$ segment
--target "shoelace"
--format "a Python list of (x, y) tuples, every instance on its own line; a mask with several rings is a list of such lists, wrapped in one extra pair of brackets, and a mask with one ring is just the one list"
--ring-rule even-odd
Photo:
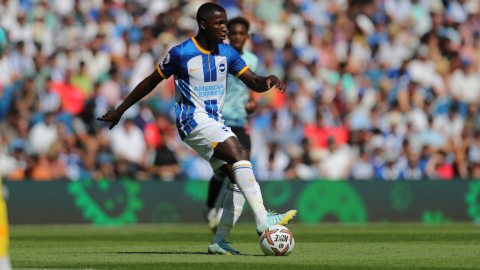
[(274, 209), (273, 211), (269, 209), (267, 215), (268, 216), (272, 216), (275, 220), (275, 222), (279, 220), (280, 218), (281, 220), (281, 215), (277, 213), (276, 214)]
[(235, 253), (239, 253), (228, 245), (234, 243), (230, 242), (223, 241), (218, 243), (220, 247), (229, 252)]

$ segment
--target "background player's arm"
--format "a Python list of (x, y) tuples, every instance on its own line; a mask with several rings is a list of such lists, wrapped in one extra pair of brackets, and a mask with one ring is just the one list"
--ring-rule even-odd
[(152, 91), (153, 91), (158, 84), (163, 81), (163, 78), (156, 69), (152, 74), (147, 77), (137, 85), (134, 89), (127, 97), (121, 105), (116, 109), (108, 112), (101, 117), (95, 118), (100, 121), (111, 122), (113, 123), (109, 126), (110, 131), (119, 121), (124, 112), (133, 105), (147, 95)]
[(240, 80), (251, 89), (256, 92), (265, 92), (269, 90), (274, 86), (279, 92), (284, 93), (285, 91), (285, 86), (276, 76), (272, 75), (268, 76), (269, 77), (258, 76), (249, 69), (248, 69), (239, 76)]
[(245, 104), (245, 109), (247, 113), (249, 115), (255, 112), (257, 108), (257, 104), (258, 105), (253, 95), (253, 92), (249, 90), (249, 99), (246, 105)]

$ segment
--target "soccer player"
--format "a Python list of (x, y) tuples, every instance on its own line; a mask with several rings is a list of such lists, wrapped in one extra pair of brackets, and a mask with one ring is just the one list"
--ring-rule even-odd
[[(249, 152), (251, 148), (251, 142), (246, 130), (247, 120), (247, 114), (251, 114), (256, 110), (257, 104), (252, 93), (245, 84), (233, 75), (228, 75), (227, 84), (227, 89), (224, 106), (222, 112), (223, 117), (227, 124), (240, 142)], [(244, 17), (238, 17), (229, 20), (227, 23), (228, 34), (227, 35), (231, 45), (239, 54), (254, 73), (258, 64), (258, 58), (249, 51), (242, 49), (249, 37), (249, 23)], [(224, 194), (222, 189), (224, 181), (227, 177), (224, 173), (213, 175), (210, 182), (207, 203), (205, 213), (209, 227), (215, 232), (219, 223), (219, 218), (216, 217), (224, 211), (221, 209), (217, 212), (214, 206), (220, 194)], [(234, 188), (233, 185), (228, 188)]]
[(225, 97), (227, 81), (227, 74), (233, 74), (251, 89), (256, 92), (264, 92), (274, 87), (283, 94), (286, 86), (275, 76), (262, 77), (255, 74), (249, 69), (236, 50), (222, 42), (226, 39), (227, 29), (227, 18), (225, 10), (219, 5), (212, 3), (204, 3), (197, 12), (197, 22), (200, 30), (195, 37), (171, 49), (163, 61), (152, 74), (139, 83), (124, 101), (117, 109), (108, 112), (97, 120), (111, 122), (110, 130), (118, 123), (123, 113), (130, 107), (148, 94), (162, 81), (174, 75), (176, 92), (176, 124), (181, 139), (209, 162), (215, 173), (223, 172), (228, 176), (233, 186), (226, 195), (223, 205), (224, 211), (214, 239), (207, 250), (212, 254), (239, 255), (240, 253), (229, 246), (226, 240), (237, 218), (240, 214), (246, 199), (254, 215), (257, 233), (261, 234), (269, 226), (287, 224), (296, 214), (297, 210), (291, 210), (284, 214), (279, 214), (266, 211), (260, 189), (255, 179), (249, 157), (249, 153), (226, 124), (221, 113)]

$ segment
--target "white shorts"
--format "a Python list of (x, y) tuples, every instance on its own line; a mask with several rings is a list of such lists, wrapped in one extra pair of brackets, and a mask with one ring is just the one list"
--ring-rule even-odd
[(214, 149), (218, 143), (224, 142), (227, 138), (234, 136), (235, 137), (237, 136), (232, 132), (230, 128), (225, 126), (218, 122), (213, 119), (209, 119), (202, 122), (186, 137), (183, 141), (197, 152), (201, 156), (210, 163), (212, 168), (215, 173), (221, 172), (218, 169), (225, 164), (227, 164), (226, 162), (213, 157)]

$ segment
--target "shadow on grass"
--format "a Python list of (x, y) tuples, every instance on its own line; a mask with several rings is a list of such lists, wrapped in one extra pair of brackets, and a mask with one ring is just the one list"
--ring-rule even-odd
[[(172, 251), (170, 252), (105, 252), (103, 253), (118, 254), (145, 254), (164, 255), (210, 255), (208, 256), (213, 255), (206, 252), (178, 252)], [(257, 255), (245, 254), (240, 255), (243, 256), (254, 256), (265, 257), (265, 255)]]

